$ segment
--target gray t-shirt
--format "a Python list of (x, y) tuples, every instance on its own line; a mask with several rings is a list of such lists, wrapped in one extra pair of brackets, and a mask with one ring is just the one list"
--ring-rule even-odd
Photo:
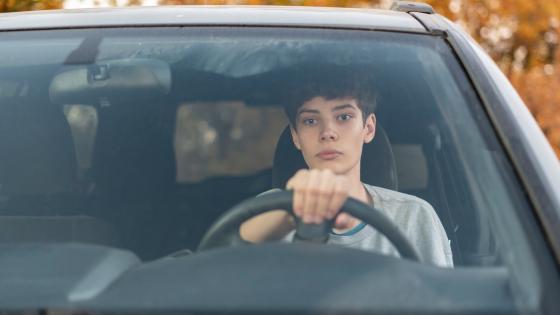
[[(445, 231), (433, 207), (426, 201), (414, 196), (383, 188), (364, 184), (372, 198), (375, 208), (381, 211), (399, 227), (418, 252), (423, 262), (443, 267), (453, 267), (453, 262), (450, 244)], [(369, 226), (364, 226), (350, 235), (338, 234), (331, 234), (327, 243), (367, 250), (400, 257), (393, 245), (381, 234)], [(291, 231), (284, 239), (288, 241), (292, 241), (295, 231)]]

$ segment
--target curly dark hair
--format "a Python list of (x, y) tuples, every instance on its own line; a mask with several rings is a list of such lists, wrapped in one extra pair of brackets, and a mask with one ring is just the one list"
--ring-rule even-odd
[(376, 106), (376, 94), (374, 90), (374, 77), (368, 69), (353, 67), (329, 65), (321, 65), (315, 64), (298, 67), (297, 71), (286, 93), (284, 103), (284, 110), (291, 125), (295, 127), (295, 123), (298, 110), (304, 103), (316, 97), (322, 97), (328, 100), (350, 97), (356, 99), (358, 106), (362, 112), (364, 122), (370, 114), (374, 113)]

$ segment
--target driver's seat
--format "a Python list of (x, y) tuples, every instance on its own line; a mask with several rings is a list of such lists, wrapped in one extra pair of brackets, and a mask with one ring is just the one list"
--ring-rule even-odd
[[(393, 153), (390, 142), (384, 129), (377, 123), (375, 138), (369, 143), (364, 145), (361, 160), (361, 174), (363, 182), (372, 185), (394, 190), (398, 189), (396, 162)], [(273, 162), (272, 175), (272, 187), (284, 189), (286, 185), (287, 180), (293, 176), (299, 169), (308, 168), (300, 151), (295, 146), (291, 138), (289, 125), (283, 131), (277, 143), (276, 149)]]

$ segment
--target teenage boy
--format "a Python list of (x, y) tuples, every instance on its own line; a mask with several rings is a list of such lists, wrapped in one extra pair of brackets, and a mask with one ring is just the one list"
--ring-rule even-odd
[[(295, 89), (285, 109), (290, 125), (291, 135), (295, 146), (300, 150), (309, 169), (301, 169), (287, 182), (286, 189), (294, 191), (293, 204), (294, 213), (306, 223), (320, 223), (324, 220), (335, 218), (334, 227), (327, 243), (336, 244), (398, 256), (397, 252), (385, 237), (354, 217), (339, 212), (342, 205), (348, 197), (353, 197), (380, 210), (394, 222), (413, 244), (424, 262), (445, 267), (452, 267), (453, 263), (449, 240), (437, 215), (429, 203), (417, 197), (362, 183), (360, 177), (360, 164), (363, 145), (372, 141), (375, 135), (376, 119), (374, 114), (375, 98), (371, 91), (373, 82), (366, 77), (356, 77), (340, 71), (321, 71), (317, 76), (305, 78), (306, 83)], [(295, 226), (293, 220), (286, 212), (279, 210), (260, 215), (247, 221), (241, 226), (240, 233), (243, 239), (256, 243), (274, 239), (292, 239)]]

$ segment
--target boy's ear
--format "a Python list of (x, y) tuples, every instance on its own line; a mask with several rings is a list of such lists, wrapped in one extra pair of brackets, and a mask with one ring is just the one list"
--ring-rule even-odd
[(365, 122), (364, 131), (364, 143), (370, 143), (373, 139), (375, 135), (376, 127), (376, 118), (374, 114), (373, 113), (368, 116), (368, 117)]
[(293, 142), (295, 146), (298, 150), (301, 150), (301, 147), (299, 143), (297, 132), (294, 127), (290, 124), (290, 131)]

